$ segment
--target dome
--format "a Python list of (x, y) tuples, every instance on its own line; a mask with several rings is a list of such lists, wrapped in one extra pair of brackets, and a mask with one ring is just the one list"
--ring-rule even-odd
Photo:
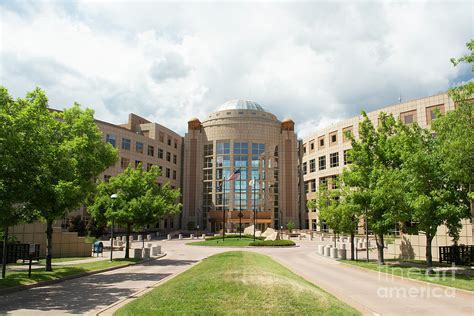
[(253, 101), (237, 99), (235, 100), (231, 100), (226, 102), (219, 107), (217, 111), (234, 110), (249, 110), (260, 111), (265, 112), (265, 109), (259, 104)]

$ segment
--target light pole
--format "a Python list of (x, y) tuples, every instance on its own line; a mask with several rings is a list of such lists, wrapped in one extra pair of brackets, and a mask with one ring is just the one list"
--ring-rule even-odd
[(256, 181), (255, 176), (250, 182), (250, 187), (252, 188), (253, 194), (253, 227), (254, 225), (253, 234), (253, 238), (255, 242), (256, 236), (255, 237), (256, 232), (256, 204), (255, 185)]
[(223, 206), (223, 210), (222, 227), (222, 237), (224, 243), (225, 237), (225, 211), (226, 205), (225, 194), (225, 182), (226, 180), (224, 175), (223, 180), (223, 185), (222, 183), (223, 191), (223, 203), (222, 201)]
[(112, 217), (111, 234), (111, 240), (110, 261), (113, 261), (113, 251), (114, 227), (114, 221), (115, 201), (117, 197), (117, 194), (113, 193), (110, 197), (112, 200)]
[(366, 244), (366, 261), (369, 262), (369, 243), (368, 236), (369, 238), (368, 229), (368, 219), (367, 208), (365, 208), (365, 226)]

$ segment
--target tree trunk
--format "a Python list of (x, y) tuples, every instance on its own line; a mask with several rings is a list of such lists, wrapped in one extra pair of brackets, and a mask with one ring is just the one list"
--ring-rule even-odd
[(46, 244), (46, 265), (45, 270), (48, 271), (52, 271), (52, 245), (53, 225), (53, 221), (51, 220), (47, 220), (46, 237), (47, 237)]
[(355, 259), (354, 255), (355, 249), (354, 241), (355, 235), (354, 237), (354, 232), (351, 232), (350, 238), (351, 246), (351, 260), (354, 260)]
[(125, 255), (125, 259), (128, 259), (129, 257), (130, 240), (130, 236), (131, 224), (127, 224), (126, 236), (126, 240)]
[(426, 234), (426, 259), (427, 269), (427, 273), (432, 273), (433, 271), (432, 250), (431, 248), (433, 236), (429, 235), (431, 234)]
[[(378, 254), (378, 264), (380, 265), (384, 265), (384, 239), (383, 234), (378, 234), (376, 239)], [(368, 246), (368, 239), (367, 241), (367, 248)]]
[(2, 266), (2, 279), (4, 279), (6, 278), (6, 274), (7, 256), (7, 251), (8, 233), (8, 226), (5, 226), (4, 229), (3, 247)]

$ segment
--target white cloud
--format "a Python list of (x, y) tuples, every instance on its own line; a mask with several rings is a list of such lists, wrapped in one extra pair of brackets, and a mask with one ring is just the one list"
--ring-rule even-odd
[(446, 90), (459, 78), (467, 80), (473, 77), (462, 68), (454, 69), (448, 59), (465, 53), (465, 44), (473, 35), (472, 27), (473, 15), (470, 3), (417, 2), (413, 3), (318, 2), (312, 3), (173, 4), (150, 2), (54, 2), (1, 4), (1, 82), (17, 97), (38, 85), (46, 89), (51, 106), (59, 108), (70, 105), (75, 101), (96, 110), (98, 118), (116, 123), (123, 122), (130, 111), (161, 123), (183, 134), (189, 116), (204, 117), (228, 99), (242, 98), (255, 100), (282, 119), (289, 116), (295, 120), (300, 137), (340, 119), (355, 115), (363, 108), (369, 110), (395, 103), (400, 93), (404, 100), (425, 96)]

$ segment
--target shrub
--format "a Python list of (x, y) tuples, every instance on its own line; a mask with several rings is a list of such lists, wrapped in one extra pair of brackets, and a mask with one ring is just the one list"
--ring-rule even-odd
[[(218, 236), (216, 236), (206, 237), (206, 240), (217, 240), (222, 239), (222, 235)], [(239, 238), (239, 235), (237, 234), (233, 235), (225, 235), (226, 240), (227, 239), (232, 238)], [(248, 235), (248, 234), (246, 235), (242, 235), (242, 238), (252, 238), (253, 240), (253, 235)], [(266, 238), (264, 237), (256, 237), (256, 239), (260, 240), (264, 240)]]
[(292, 232), (296, 225), (295, 224), (293, 221), (289, 221), (286, 226), (287, 226), (287, 228), (289, 231), (289, 233), (293, 233)]
[(251, 246), (267, 246), (271, 247), (278, 246), (294, 246), (295, 244), (293, 241), (289, 240), (265, 240), (267, 241), (262, 240), (260, 241), (256, 241), (249, 244)]

